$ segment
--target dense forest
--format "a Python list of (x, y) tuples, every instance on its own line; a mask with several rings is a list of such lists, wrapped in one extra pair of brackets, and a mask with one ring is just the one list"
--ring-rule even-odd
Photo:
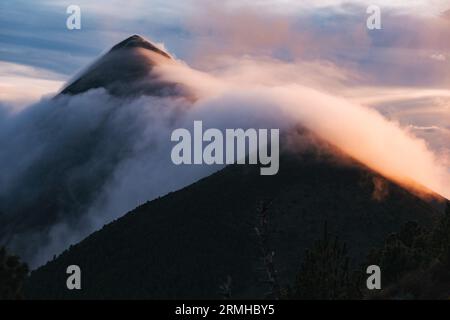
[[(417, 222), (408, 221), (399, 232), (390, 234), (380, 247), (371, 249), (364, 264), (352, 269), (346, 244), (328, 232), (327, 223), (325, 223), (322, 238), (315, 241), (311, 248), (307, 249), (295, 278), (283, 288), (277, 281), (277, 266), (273, 258), (275, 254), (270, 245), (270, 230), (269, 205), (262, 205), (258, 212), (259, 222), (255, 229), (260, 241), (260, 250), (263, 259), (262, 268), (268, 288), (267, 298), (276, 299), (381, 299), (450, 299), (450, 201), (448, 201), (445, 215), (430, 229), (421, 227)], [(8, 254), (5, 248), (0, 247), (0, 299), (24, 299), (23, 284), (29, 269), (18, 257)], [(365, 267), (373, 264), (378, 265), (382, 271), (383, 290), (367, 290)], [(220, 287), (224, 299), (232, 298), (232, 280), (229, 276)]]

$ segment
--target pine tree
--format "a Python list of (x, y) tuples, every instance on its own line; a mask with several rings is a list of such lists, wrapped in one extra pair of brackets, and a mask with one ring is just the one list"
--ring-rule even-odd
[(0, 300), (4, 300), (23, 299), (23, 294), (22, 289), (24, 280), (28, 273), (28, 269), (27, 265), (21, 262), (17, 256), (9, 255), (4, 247), (0, 247)]
[(266, 297), (278, 300), (281, 296), (281, 286), (279, 285), (277, 271), (275, 267), (274, 259), (275, 253), (271, 247), (269, 224), (269, 217), (268, 212), (271, 205), (272, 201), (262, 202), (259, 206), (257, 210), (258, 216), (258, 224), (255, 228), (256, 233), (259, 243), (259, 247), (261, 252), (265, 277), (263, 281), (268, 284), (269, 284), (270, 288), (269, 292), (266, 293)]
[(383, 281), (386, 286), (397, 281), (403, 277), (408, 273), (421, 268), (425, 268), (430, 264), (433, 255), (431, 252), (429, 242), (430, 232), (422, 227), (415, 221), (409, 221), (402, 226), (399, 232), (391, 234), (386, 238), (383, 245), (379, 248), (372, 250), (369, 254), (365, 264), (368, 265), (374, 264), (379, 265), (383, 272)]
[(446, 201), (446, 209), (444, 217), (440, 220), (433, 233), (431, 237), (431, 248), (436, 251), (435, 254), (437, 259), (446, 265), (450, 265), (450, 201)]
[(349, 270), (349, 259), (346, 245), (341, 243), (337, 237), (332, 238), (329, 234), (325, 223), (323, 239), (316, 241), (311, 250), (307, 250), (294, 286), (287, 291), (287, 298), (296, 299), (319, 299), (323, 300), (338, 299), (349, 299), (358, 298), (360, 294), (358, 289), (359, 283), (358, 277)]

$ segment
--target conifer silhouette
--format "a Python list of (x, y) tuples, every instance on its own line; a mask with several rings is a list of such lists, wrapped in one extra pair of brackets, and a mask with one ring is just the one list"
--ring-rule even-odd
[(346, 244), (340, 242), (337, 237), (331, 237), (327, 228), (327, 224), (325, 222), (323, 238), (315, 242), (312, 248), (306, 251), (305, 256), (293, 288), (288, 289), (287, 297), (297, 299), (318, 299), (322, 300), (337, 299), (349, 299), (358, 297), (358, 286), (359, 282), (355, 281), (355, 277), (350, 270), (349, 265), (349, 259)]
[(21, 262), (17, 256), (9, 255), (4, 247), (0, 247), (0, 300), (5, 300), (24, 299), (23, 295), (22, 288), (24, 280), (28, 273), (28, 269), (27, 265)]

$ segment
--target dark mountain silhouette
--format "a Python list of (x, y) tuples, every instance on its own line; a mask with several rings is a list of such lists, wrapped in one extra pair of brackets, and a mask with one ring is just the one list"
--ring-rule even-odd
[[(328, 222), (329, 230), (349, 245), (349, 253), (355, 265), (362, 262), (371, 248), (382, 243), (387, 235), (398, 230), (406, 221), (415, 220), (426, 226), (432, 225), (443, 213), (443, 199), (436, 195), (433, 200), (425, 200), (351, 159), (342, 155), (331, 147), (310, 147), (300, 154), (284, 152), (281, 157), (279, 174), (272, 176), (260, 176), (258, 167), (247, 165), (233, 165), (178, 191), (144, 204), (96, 232), (55, 259), (32, 273), (27, 286), (28, 298), (220, 298), (220, 287), (231, 276), (231, 298), (263, 298), (270, 286), (264, 282), (264, 268), (255, 229), (258, 224), (257, 208), (261, 200), (271, 200), (269, 212), (270, 247), (275, 252), (274, 263), (280, 284), (285, 286), (293, 279), (305, 251), (321, 235), (324, 222)], [(82, 291), (68, 291), (65, 286), (67, 265), (78, 264), (82, 269), (83, 287)]]
[(147, 40), (137, 35), (134, 35), (113, 46), (109, 52), (104, 55), (94, 63), (75, 80), (62, 90), (60, 94), (76, 94), (97, 88), (104, 88), (110, 93), (117, 96), (128, 96), (144, 94), (151, 95), (170, 95), (175, 93), (180, 89), (177, 85), (159, 80), (158, 77), (151, 72), (154, 67), (161, 64), (175, 63), (171, 56)]

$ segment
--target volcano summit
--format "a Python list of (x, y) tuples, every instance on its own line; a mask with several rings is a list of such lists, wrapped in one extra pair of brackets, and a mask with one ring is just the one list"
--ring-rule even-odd
[(176, 89), (174, 84), (160, 81), (157, 76), (152, 73), (153, 67), (163, 64), (172, 64), (176, 63), (170, 55), (139, 35), (133, 35), (112, 47), (109, 51), (84, 71), (80, 76), (61, 91), (61, 94), (68, 94), (72, 95), (81, 93), (96, 88), (104, 88), (111, 94), (118, 96), (157, 95), (159, 96), (175, 94)]

